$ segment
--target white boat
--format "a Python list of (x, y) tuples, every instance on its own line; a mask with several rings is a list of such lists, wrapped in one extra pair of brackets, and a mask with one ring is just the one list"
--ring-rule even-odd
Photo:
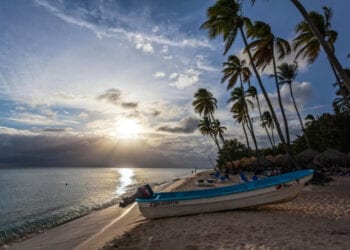
[(314, 170), (301, 170), (293, 172), (265, 178), (259, 180), (228, 186), (208, 189), (179, 192), (163, 192), (155, 193), (149, 198), (142, 198), (136, 199), (140, 211), (144, 217), (152, 219), (155, 218), (179, 216), (229, 210), (241, 208), (253, 207), (267, 204), (285, 202), (294, 199), (303, 188), (305, 183), (311, 179), (313, 175)]

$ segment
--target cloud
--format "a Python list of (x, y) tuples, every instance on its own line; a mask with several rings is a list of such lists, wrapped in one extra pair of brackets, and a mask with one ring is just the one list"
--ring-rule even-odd
[(179, 122), (178, 125), (173, 126), (169, 125), (165, 125), (158, 128), (156, 129), (159, 131), (174, 133), (192, 133), (197, 129), (199, 121), (197, 118), (191, 117), (186, 117)]
[(139, 34), (135, 36), (134, 40), (136, 47), (136, 49), (142, 50), (144, 53), (149, 54), (153, 54), (154, 50), (152, 44), (144, 39), (142, 36), (142, 35)]
[(98, 100), (104, 100), (115, 105), (119, 104), (119, 103), (121, 99), (121, 91), (119, 89), (111, 88), (113, 89), (108, 89), (105, 93), (98, 96), (97, 99)]
[(121, 104), (123, 108), (133, 109), (138, 107), (138, 103), (136, 102), (124, 102)]
[(146, 53), (153, 53), (153, 48), (152, 43), (156, 43), (162, 45), (178, 47), (190, 47), (195, 48), (197, 47), (212, 48), (212, 46), (207, 39), (199, 39), (189, 38), (183, 33), (177, 32), (176, 37), (181, 37), (176, 39), (168, 38), (166, 34), (158, 35), (161, 29), (157, 26), (153, 26), (151, 34), (146, 34), (140, 31), (145, 29), (145, 23), (152, 25), (146, 14), (145, 17), (141, 17), (139, 13), (126, 13), (125, 15), (116, 2), (110, 2), (102, 1), (90, 3), (84, 3), (76, 2), (72, 5), (70, 0), (51, 1), (41, 0), (36, 0), (36, 3), (64, 21), (90, 30), (94, 32), (98, 38), (109, 37), (113, 37), (118, 38), (122, 35), (136, 44), (136, 47)]
[(156, 72), (153, 76), (156, 78), (163, 78), (167, 75), (163, 72)]
[(5, 119), (12, 121), (13, 121), (24, 124), (31, 125), (45, 126), (54, 125), (61, 125), (74, 124), (78, 124), (78, 122), (72, 120), (60, 119), (52, 119), (44, 115), (36, 114), (28, 112), (23, 112), (25, 113), (16, 113), (11, 116), (11, 117)]
[[(154, 146), (146, 141), (136, 141), (125, 144), (120, 143), (111, 137), (78, 135), (64, 135), (58, 136), (50, 133), (45, 135), (20, 135), (0, 134), (0, 166), (24, 166), (75, 167), (84, 167), (88, 166), (103, 167), (109, 166), (113, 167), (118, 166), (157, 167), (202, 167), (207, 165), (207, 160), (202, 160), (196, 152), (198, 147), (193, 146), (193, 140), (185, 139), (184, 145), (180, 140), (172, 141), (171, 138)], [(169, 153), (168, 148), (173, 150)], [(167, 142), (171, 143), (167, 145)]]
[(178, 74), (174, 73), (170, 75), (170, 79), (174, 80), (176, 80), (171, 83), (170, 82), (170, 86), (174, 86), (178, 88), (179, 89), (184, 89), (188, 87), (193, 85), (198, 82), (200, 73), (199, 72), (199, 71), (193, 69), (189, 69), (183, 73)]
[(70, 129), (64, 128), (45, 128), (47, 129), (43, 129), (42, 131), (47, 132), (56, 132), (54, 133), (61, 132), (65, 132), (69, 130)]

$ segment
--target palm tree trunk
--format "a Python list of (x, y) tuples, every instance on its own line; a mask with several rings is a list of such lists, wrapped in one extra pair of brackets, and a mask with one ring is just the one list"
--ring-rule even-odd
[(299, 120), (302, 130), (303, 131), (306, 142), (309, 149), (311, 149), (310, 142), (308, 137), (306, 133), (305, 127), (304, 126), (299, 112), (296, 104), (292, 88), (291, 83), (292, 82), (288, 83), (290, 90), (291, 97)]
[[(258, 107), (259, 114), (260, 118), (260, 121), (262, 121), (262, 117), (261, 108), (259, 100), (258, 95), (256, 95), (256, 99)], [(274, 145), (272, 143), (271, 137), (266, 126), (264, 126), (265, 131), (268, 137), (270, 143), (273, 150), (275, 150), (274, 147)]]
[[(339, 89), (340, 88), (344, 87), (344, 85), (339, 78), (339, 76), (336, 71), (332, 63), (329, 60), (330, 64), (330, 65), (335, 76), (338, 84), (339, 85)], [(348, 96), (346, 96), (341, 90), (341, 95), (342, 95), (347, 106), (350, 107), (350, 102)]]
[(350, 92), (350, 78), (346, 73), (337, 58), (334, 54), (332, 50), (324, 39), (322, 35), (313, 22), (312, 22), (308, 13), (301, 3), (297, 0), (291, 0), (291, 1), (296, 7), (300, 12), (303, 17), (308, 24), (310, 28), (322, 46), (329, 59), (331, 63), (335, 68), (338, 73), (341, 77), (345, 85)]
[(247, 146), (249, 150), (250, 152), (251, 150), (248, 137), (246, 130), (245, 125), (246, 124), (242, 123), (243, 130), (245, 135)]
[(258, 81), (260, 87), (265, 98), (271, 113), (273, 119), (276, 126), (276, 129), (282, 144), (285, 150), (285, 152), (289, 152), (289, 149), (287, 145), (284, 137), (278, 120), (267, 93), (262, 82), (259, 74), (256, 68), (252, 58), (252, 55), (248, 46), (248, 43), (243, 30), (242, 26), (240, 26), (239, 29), (245, 45), (249, 58), (251, 64), (254, 72)]
[(274, 53), (274, 46), (273, 41), (271, 45), (272, 47), (272, 58), (274, 74), (275, 81), (277, 93), (278, 95), (278, 101), (281, 111), (284, 122), (287, 142), (288, 148), (290, 145), (290, 138), (288, 122), (285, 113), (284, 108), (282, 102), (279, 85), (277, 77), (277, 71), (275, 58)]
[[(247, 113), (248, 123), (249, 124), (248, 128), (250, 131), (252, 137), (256, 152), (257, 158), (258, 168), (260, 168), (260, 154), (256, 139), (253, 126), (249, 113), (248, 107), (245, 99), (245, 95), (244, 91), (242, 77), (240, 73), (239, 76), (241, 87), (243, 94), (244, 104), (246, 115)], [(250, 126), (250, 129), (249, 128)]]

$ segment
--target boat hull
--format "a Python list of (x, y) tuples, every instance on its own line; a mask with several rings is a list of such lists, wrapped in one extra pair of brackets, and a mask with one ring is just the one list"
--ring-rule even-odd
[(312, 173), (311, 175), (305, 176), (300, 179), (293, 180), (267, 187), (254, 189), (255, 182), (245, 183), (247, 191), (244, 191), (231, 194), (200, 198), (179, 200), (180, 199), (158, 201), (153, 199), (149, 202), (138, 202), (139, 210), (144, 217), (152, 219), (156, 218), (178, 216), (230, 210), (242, 208), (253, 207), (267, 204), (284, 202), (295, 198), (304, 186), (304, 184), (312, 178)]

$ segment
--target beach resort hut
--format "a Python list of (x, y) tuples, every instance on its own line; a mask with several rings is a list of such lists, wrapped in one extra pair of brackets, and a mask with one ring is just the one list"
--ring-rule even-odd
[(311, 162), (312, 164), (313, 159), (319, 154), (321, 154), (317, 151), (312, 149), (307, 149), (303, 151), (295, 156), (295, 158), (302, 166), (303, 167), (307, 167)]
[(280, 154), (276, 156), (273, 161), (274, 162), (276, 166), (281, 167), (289, 166), (288, 165), (288, 155), (286, 154)]
[(329, 169), (333, 174), (337, 172), (340, 167), (345, 167), (347, 162), (347, 155), (337, 150), (333, 149), (328, 149), (317, 155), (312, 162), (322, 167), (325, 167)]
[[(262, 170), (271, 169), (274, 165), (274, 163), (273, 162), (269, 160), (264, 157), (260, 157), (260, 168), (262, 168), (258, 170)], [(257, 170), (258, 166), (258, 159), (256, 158), (255, 160), (248, 165), (250, 169), (255, 170)]]
[(265, 156), (266, 159), (272, 162), (274, 161), (275, 156), (271, 155), (267, 155), (269, 156)]

